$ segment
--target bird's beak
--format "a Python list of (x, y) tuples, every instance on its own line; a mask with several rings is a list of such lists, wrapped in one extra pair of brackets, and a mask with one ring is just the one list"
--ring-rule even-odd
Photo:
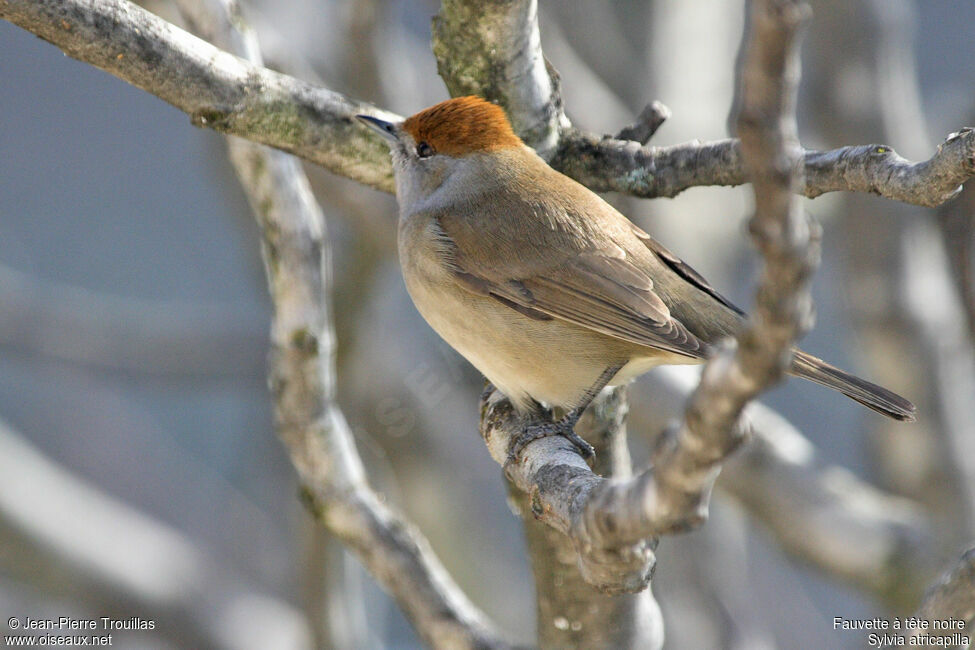
[(367, 115), (360, 114), (355, 117), (364, 124), (381, 135), (385, 139), (392, 144), (398, 142), (398, 137), (395, 124)]

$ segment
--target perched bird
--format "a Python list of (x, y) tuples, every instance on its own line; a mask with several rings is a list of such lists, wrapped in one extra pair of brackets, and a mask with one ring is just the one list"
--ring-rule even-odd
[[(720, 340), (738, 333), (746, 315), (690, 267), (593, 192), (550, 167), (514, 133), (502, 108), (474, 96), (446, 100), (395, 124), (362, 114), (358, 118), (385, 138), (391, 149), (399, 207), (398, 248), (405, 284), (419, 312), (438, 334), (488, 378), (522, 412), (540, 412), (541, 404), (567, 410), (562, 420), (530, 428), (515, 443), (515, 453), (533, 439), (555, 434), (567, 436), (588, 456), (592, 450), (572, 429), (586, 407), (604, 386), (624, 383), (658, 365), (702, 363)], [(876, 411), (898, 420), (914, 420), (915, 406), (889, 390), (849, 374), (797, 349), (789, 373), (830, 387)]]

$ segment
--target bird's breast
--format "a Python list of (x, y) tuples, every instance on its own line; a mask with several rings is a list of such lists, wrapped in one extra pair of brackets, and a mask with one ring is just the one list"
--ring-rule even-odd
[(434, 219), (412, 217), (401, 222), (399, 232), (399, 255), (406, 287), (420, 314), (437, 333), (481, 372), (519, 408), (527, 407), (531, 399), (554, 406), (571, 407), (579, 402), (583, 394), (612, 362), (629, 357), (631, 346), (606, 336), (558, 319), (540, 320), (530, 318), (492, 298), (472, 292), (458, 282), (450, 269), (442, 235)]

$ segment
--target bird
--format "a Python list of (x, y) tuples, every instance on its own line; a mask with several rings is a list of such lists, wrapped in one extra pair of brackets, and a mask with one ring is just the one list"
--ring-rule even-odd
[[(573, 442), (585, 458), (593, 454), (592, 447), (573, 430), (582, 413), (605, 386), (623, 384), (661, 364), (700, 364), (712, 356), (721, 341), (742, 331), (747, 316), (695, 270), (585, 186), (555, 170), (516, 135), (502, 107), (474, 95), (445, 100), (396, 123), (363, 114), (355, 117), (384, 138), (390, 148), (399, 210), (397, 251), (406, 288), (422, 318), (450, 345), (482, 373), (523, 415), (536, 417), (558, 407), (564, 416), (527, 426), (512, 444), (510, 460), (535, 439), (558, 434)], [(911, 402), (887, 389), (846, 372), (796, 348), (788, 373), (833, 389), (894, 420), (914, 421), (916, 409)]]

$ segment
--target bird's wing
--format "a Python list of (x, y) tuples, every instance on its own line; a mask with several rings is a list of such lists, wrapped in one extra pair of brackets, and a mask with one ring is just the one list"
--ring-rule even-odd
[[(706, 357), (708, 346), (672, 315), (667, 305), (654, 290), (653, 266), (665, 273), (670, 273), (629, 230), (631, 225), (625, 218), (588, 232), (585, 236), (556, 228), (542, 229), (528, 237), (514, 229), (492, 228), (490, 224), (475, 224), (463, 217), (444, 213), (437, 218), (448, 262), (458, 281), (470, 291), (493, 298), (529, 317), (539, 319), (557, 318), (626, 341), (694, 358)], [(547, 253), (543, 258), (539, 253), (541, 248)]]
[(718, 292), (709, 282), (694, 269), (679, 258), (641, 229), (632, 224), (633, 234), (667, 266), (681, 277), (695, 286), (741, 317), (747, 316), (743, 311)]

